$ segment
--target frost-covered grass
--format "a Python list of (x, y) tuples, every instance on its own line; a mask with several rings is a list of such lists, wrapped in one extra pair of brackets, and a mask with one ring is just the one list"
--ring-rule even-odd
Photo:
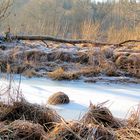
[[(115, 76), (119, 77), (120, 76), (135, 77), (139, 80), (140, 72), (140, 63), (139, 65), (140, 57), (140, 53), (138, 45), (130, 46), (132, 47), (127, 46), (117, 47), (112, 45), (104, 46), (90, 46), (88, 43), (84, 48), (80, 45), (71, 46), (68, 44), (57, 43), (47, 42), (46, 41), (47, 45), (41, 42), (37, 41), (15, 41), (11, 42), (4, 42), (0, 44), (0, 68), (1, 72), (7, 72), (17, 74), (21, 74), (28, 77), (49, 77), (56, 80), (69, 80), (82, 79), (87, 78), (98, 77), (102, 75), (108, 76), (110, 77)], [(140, 81), (137, 82), (140, 83)]]

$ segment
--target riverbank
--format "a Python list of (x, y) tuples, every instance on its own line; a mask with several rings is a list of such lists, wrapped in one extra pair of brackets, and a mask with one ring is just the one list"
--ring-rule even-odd
[[(39, 41), (15, 41), (11, 42), (4, 42), (0, 43), (0, 64), (1, 72), (6, 72), (18, 74), (21, 74), (28, 77), (41, 77), (50, 78), (54, 80), (82, 80), (86, 82), (92, 82), (94, 83), (99, 81), (112, 82), (140, 83), (139, 77), (140, 75), (140, 67), (139, 63), (140, 55), (140, 49), (138, 44), (129, 45), (121, 47), (111, 46), (92, 46), (89, 44), (74, 45), (58, 43), (46, 42), (46, 43)], [(110, 79), (104, 77), (111, 77)]]

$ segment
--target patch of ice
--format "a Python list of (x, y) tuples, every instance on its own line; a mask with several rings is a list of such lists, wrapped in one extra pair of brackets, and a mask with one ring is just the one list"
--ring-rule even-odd
[[(90, 103), (90, 100), (94, 104), (102, 103), (103, 102), (109, 100), (109, 102), (105, 105), (112, 111), (113, 115), (120, 118), (124, 118), (130, 108), (139, 104), (140, 100), (140, 84), (113, 84), (93, 83), (86, 83), (79, 81), (53, 81), (48, 79), (42, 78), (36, 78), (30, 79), (23, 77), (22, 80), (21, 86), (22, 92), (24, 96), (29, 102), (34, 103), (43, 104), (47, 104), (47, 100), (49, 96), (56, 92), (61, 91), (66, 93), (69, 97), (71, 101), (70, 104), (64, 105), (51, 106), (51, 107), (56, 109), (58, 113), (67, 119), (78, 119), (80, 115), (87, 111), (87, 109)], [(16, 78), (15, 82), (18, 86), (18, 81), (19, 77), (17, 75)], [(1, 85), (7, 81), (0, 80), (0, 85)]]

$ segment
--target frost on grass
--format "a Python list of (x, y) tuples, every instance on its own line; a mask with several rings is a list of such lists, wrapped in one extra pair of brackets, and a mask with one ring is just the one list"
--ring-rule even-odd
[(140, 51), (138, 45), (136, 45), (133, 47), (126, 46), (122, 47), (108, 46), (94, 47), (87, 44), (86, 47), (82, 47), (81, 45), (71, 46), (67, 44), (55, 43), (51, 43), (47, 42), (48, 44), (47, 46), (41, 42), (26, 41), (22, 42), (17, 42), (5, 43), (1, 44), (1, 48), (0, 55), (0, 67), (2, 72), (10, 72), (15, 73), (22, 74), (29, 77), (37, 76), (38, 77), (49, 77), (53, 79), (60, 80), (70, 80), (84, 78), (90, 78), (95, 76), (97, 77), (101, 75), (105, 75), (110, 77), (113, 76), (123, 76), (134, 77), (139, 78), (140, 74), (140, 70), (139, 59)]

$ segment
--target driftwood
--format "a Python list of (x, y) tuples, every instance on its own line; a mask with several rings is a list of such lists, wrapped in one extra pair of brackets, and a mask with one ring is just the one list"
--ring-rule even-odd
[(126, 43), (135, 42), (140, 42), (140, 40), (127, 40), (123, 42), (117, 43), (119, 44), (115, 43), (117, 44), (109, 43), (98, 42), (90, 40), (76, 39), (78, 40), (70, 39), (64, 39), (51, 36), (47, 36), (31, 35), (25, 35), (21, 36), (19, 35), (15, 36), (13, 35), (9, 35), (11, 36), (7, 38), (7, 36), (2, 38), (9, 39), (10, 37), (10, 40), (40, 40), (44, 42), (45, 41), (52, 41), (62, 43), (77, 44), (92, 44), (96, 46), (112, 45), (118, 46), (122, 46), (126, 44)]

